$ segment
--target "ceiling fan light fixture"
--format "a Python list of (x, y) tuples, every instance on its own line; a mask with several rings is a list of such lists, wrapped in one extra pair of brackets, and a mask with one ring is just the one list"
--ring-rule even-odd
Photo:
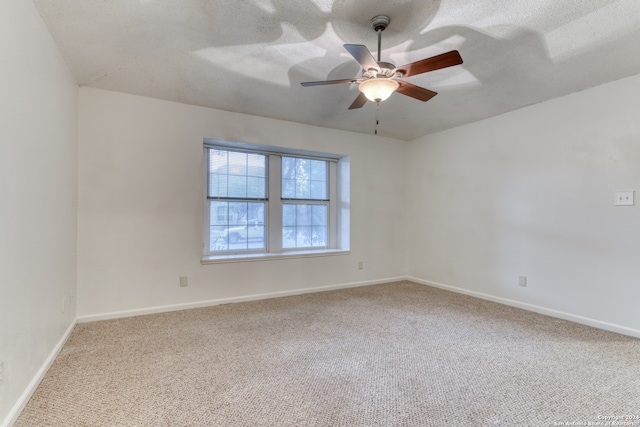
[(397, 90), (399, 86), (398, 82), (389, 78), (371, 78), (360, 83), (358, 89), (370, 100), (374, 102), (380, 102), (385, 100), (391, 96), (391, 94)]

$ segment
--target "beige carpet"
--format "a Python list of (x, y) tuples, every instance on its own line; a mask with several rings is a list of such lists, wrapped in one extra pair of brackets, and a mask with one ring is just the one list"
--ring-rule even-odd
[[(547, 426), (605, 422), (604, 417), (640, 416), (640, 340), (409, 282), (399, 282), (358, 288), (83, 324), (78, 325), (15, 425), (19, 426), (480, 426)], [(640, 419), (619, 419), (640, 425)]]

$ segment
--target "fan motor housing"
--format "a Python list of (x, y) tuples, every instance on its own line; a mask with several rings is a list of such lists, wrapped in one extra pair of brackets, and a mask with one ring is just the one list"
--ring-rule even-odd
[(378, 74), (382, 74), (387, 77), (391, 77), (394, 75), (393, 70), (395, 69), (395, 65), (391, 63), (379, 61), (378, 64), (380, 68), (380, 73)]
[(363, 70), (362, 76), (366, 78), (386, 77), (387, 78), (397, 77), (394, 72), (395, 68), (396, 68), (394, 64), (387, 62), (380, 61), (376, 63), (379, 65), (379, 70), (372, 68), (368, 70)]

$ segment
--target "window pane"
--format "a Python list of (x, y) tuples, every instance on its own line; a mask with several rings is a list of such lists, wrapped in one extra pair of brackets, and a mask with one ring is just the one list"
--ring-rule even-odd
[(327, 168), (328, 164), (324, 161), (314, 160), (311, 163), (311, 179), (310, 183), (311, 189), (311, 199), (317, 199), (324, 200), (328, 199), (327, 194)]
[(327, 213), (327, 209), (326, 205), (312, 205), (312, 219), (311, 224), (315, 226), (327, 226), (327, 219), (326, 217)]
[(228, 208), (227, 203), (223, 203), (214, 201), (210, 201), (210, 225), (213, 226), (218, 225), (222, 225), (226, 224), (227, 220), (227, 210)]
[(247, 177), (247, 198), (264, 198), (265, 194), (265, 181), (264, 177), (253, 177), (249, 176), (251, 177)]
[(264, 249), (265, 233), (265, 229), (264, 222), (255, 221), (251, 221), (248, 228), (247, 232), (248, 238), (248, 249)]
[(296, 205), (288, 204), (284, 204), (283, 207), (283, 226), (294, 226), (295, 228), (296, 222)]
[(327, 246), (326, 232), (327, 226), (327, 204), (283, 204), (283, 237), (282, 246), (287, 249), (296, 248), (323, 247)]
[(300, 158), (282, 157), (282, 199), (289, 199), (314, 200), (327, 200), (327, 171), (328, 163), (325, 161)]
[(311, 227), (302, 226), (297, 227), (296, 240), (296, 247), (307, 247), (311, 246)]
[(304, 176), (304, 179), (299, 176), (296, 180), (295, 191), (296, 192), (295, 197), (297, 199), (310, 199), (310, 183), (308, 179), (308, 176)]
[(306, 159), (296, 159), (296, 193), (295, 198), (300, 199), (310, 199), (310, 160)]
[(246, 176), (229, 175), (228, 180), (228, 192), (227, 196), (233, 198), (246, 198), (247, 194)]
[(313, 227), (312, 228), (312, 246), (327, 246), (326, 232), (327, 228), (328, 227), (324, 226), (319, 227), (315, 226)]
[(209, 247), (211, 252), (236, 251), (264, 249), (266, 240), (265, 229), (265, 222), (266, 202), (240, 202), (210, 201), (210, 238)]
[(228, 157), (226, 151), (216, 150), (209, 150), (209, 196), (214, 197), (225, 197), (227, 193), (227, 162)]
[(282, 160), (282, 179), (296, 180), (295, 179), (295, 158), (287, 157), (283, 157)]
[(311, 205), (296, 205), (297, 209), (296, 216), (296, 225), (300, 226), (304, 226), (311, 225)]
[(287, 199), (291, 199), (295, 198), (295, 186), (296, 184), (295, 179), (283, 179), (282, 184), (282, 198)]
[(266, 198), (267, 178), (267, 160), (266, 155), (209, 149), (209, 178), (208, 197), (213, 198)]
[(229, 175), (239, 175), (243, 176), (247, 174), (247, 154), (245, 153), (233, 152), (229, 152), (228, 158), (229, 170)]
[(326, 182), (327, 162), (318, 160), (311, 160), (311, 180)]
[(210, 251), (227, 250), (227, 244), (226, 240), (222, 237), (224, 230), (228, 227), (224, 226), (211, 226), (210, 237)]
[(311, 187), (310, 195), (310, 199), (320, 200), (324, 200), (328, 199), (327, 196), (327, 186), (325, 181), (311, 181), (310, 185)]
[(248, 175), (252, 176), (265, 177), (267, 176), (266, 171), (266, 158), (264, 155), (256, 154), (247, 154)]

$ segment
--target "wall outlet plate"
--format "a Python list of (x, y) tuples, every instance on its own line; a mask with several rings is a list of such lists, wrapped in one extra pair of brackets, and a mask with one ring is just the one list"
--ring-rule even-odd
[(519, 286), (524, 287), (528, 286), (527, 285), (527, 276), (519, 276), (519, 283), (518, 281)]
[(615, 193), (615, 200), (614, 205), (617, 206), (633, 206), (634, 204), (634, 191), (619, 191)]

